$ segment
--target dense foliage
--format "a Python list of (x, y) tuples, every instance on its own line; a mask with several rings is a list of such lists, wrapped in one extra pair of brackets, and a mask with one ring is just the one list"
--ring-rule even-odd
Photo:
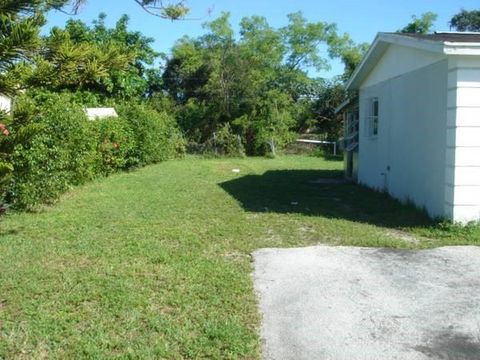
[(365, 45), (357, 46), (348, 35), (339, 35), (335, 25), (323, 22), (309, 23), (301, 13), (290, 14), (288, 26), (278, 29), (272, 28), (263, 17), (254, 16), (241, 19), (239, 36), (237, 38), (229, 21), (228, 13), (205, 25), (206, 34), (198, 38), (183, 38), (175, 45), (163, 75), (164, 88), (176, 104), (179, 124), (192, 143), (211, 143), (221, 129), (237, 135), (241, 140), (242, 144), (248, 155), (274, 153), (294, 138), (296, 133), (306, 125), (318, 125), (315, 110), (320, 94), (324, 92), (326, 83), (308, 76), (308, 70), (320, 71), (328, 68), (328, 60), (319, 56), (319, 46), (327, 46), (331, 57), (338, 57), (344, 62), (347, 74), (351, 73), (366, 49)]
[(7, 189), (7, 199), (21, 207), (25, 207), (48, 201), (55, 198), (67, 189), (69, 185), (81, 183), (94, 176), (93, 165), (95, 161), (95, 140), (91, 129), (80, 106), (69, 103), (65, 96), (56, 95), (48, 96), (43, 95), (35, 98), (20, 98), (10, 128), (13, 135), (26, 126), (35, 126), (35, 131), (28, 138), (14, 144), (10, 160), (13, 166), (13, 180)]
[(131, 132), (128, 137), (133, 141), (134, 147), (131, 155), (134, 160), (132, 160), (134, 165), (145, 165), (159, 162), (170, 158), (176, 154), (182, 154), (185, 150), (185, 146), (183, 138), (176, 126), (176, 122), (174, 117), (165, 112), (159, 112), (145, 104), (141, 103), (124, 102), (116, 107), (119, 111), (120, 117), (127, 125)]
[(158, 162), (176, 156), (182, 149), (183, 142), (172, 117), (149, 108), (142, 104), (130, 103), (119, 106), (120, 117), (89, 121), (86, 116), (83, 107), (75, 101), (73, 95), (47, 92), (37, 92), (27, 96), (19, 97), (12, 121), (9, 125), (12, 139), (27, 128), (32, 129), (27, 137), (21, 136), (18, 141), (13, 140), (11, 151), (7, 158), (13, 169), (12, 178), (4, 186), (5, 197), (9, 203), (21, 208), (29, 208), (38, 204), (53, 201), (70, 186), (80, 184), (100, 174), (107, 175), (113, 172)]
[[(144, 96), (159, 88), (160, 70), (152, 67), (159, 55), (151, 47), (153, 40), (128, 29), (128, 17), (123, 15), (114, 28), (106, 28), (103, 13), (90, 27), (78, 20), (70, 20), (64, 28), (53, 28), (47, 36), (39, 37), (40, 29), (44, 22), (44, 13), (52, 8), (61, 8), (70, 2), (61, 0), (18, 1), (0, 0), (0, 93), (16, 96), (13, 114), (0, 114), (0, 211), (5, 203), (20, 208), (31, 208), (39, 204), (53, 201), (70, 186), (80, 184), (97, 176), (158, 162), (172, 157), (184, 151), (184, 141), (173, 117), (160, 108), (149, 105)], [(120, 117), (89, 121), (84, 110), (86, 106), (114, 106)]]
[(106, 28), (104, 21), (107, 15), (101, 14), (91, 27), (78, 20), (69, 20), (63, 30), (55, 26), (42, 41), (42, 48), (31, 65), (24, 64), (22, 72), (25, 84), (30, 88), (43, 88), (53, 91), (67, 90), (72, 91), (86, 91), (107, 97), (129, 99), (142, 96), (149, 88), (151, 78), (155, 79), (154, 70), (150, 68), (159, 55), (151, 47), (153, 39), (145, 37), (138, 32), (128, 31), (128, 16), (122, 16), (113, 29)]

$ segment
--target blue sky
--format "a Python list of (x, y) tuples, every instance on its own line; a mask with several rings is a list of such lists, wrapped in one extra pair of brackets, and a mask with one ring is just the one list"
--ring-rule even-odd
[[(122, 14), (128, 14), (130, 18), (130, 29), (139, 31), (155, 39), (154, 48), (159, 51), (168, 53), (175, 41), (184, 35), (195, 36), (203, 34), (202, 23), (215, 18), (223, 11), (231, 12), (232, 25), (236, 28), (242, 17), (253, 15), (261, 15), (267, 18), (270, 24), (275, 27), (282, 27), (287, 23), (286, 15), (293, 12), (302, 11), (309, 21), (318, 21), (335, 22), (340, 32), (348, 32), (356, 42), (371, 42), (378, 31), (394, 31), (406, 25), (410, 20), (412, 15), (419, 15), (430, 10), (438, 14), (435, 30), (449, 30), (448, 25), (449, 19), (462, 8), (469, 10), (480, 8), (478, 0), (399, 0), (395, 1), (381, 0), (189, 0), (188, 3), (192, 10), (192, 16), (203, 18), (198, 21), (183, 21), (173, 22), (157, 18), (147, 14), (132, 0), (88, 0), (87, 4), (79, 15), (75, 17), (89, 23), (101, 12), (105, 12), (107, 16), (107, 24), (113, 25)], [(45, 30), (54, 25), (62, 26), (70, 17), (59, 12), (51, 12), (48, 18), (49, 22)], [(343, 66), (339, 63), (333, 60), (331, 70), (317, 74), (320, 76), (329, 77), (342, 73)], [(211, 15), (207, 16), (208, 9), (212, 10)]]

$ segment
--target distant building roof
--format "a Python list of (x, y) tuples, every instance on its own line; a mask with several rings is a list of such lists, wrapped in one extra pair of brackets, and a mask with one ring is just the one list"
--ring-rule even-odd
[(10, 113), (12, 109), (12, 100), (10, 96), (0, 93), (0, 111), (3, 111), (7, 113)]
[(106, 118), (111, 117), (118, 117), (118, 115), (114, 108), (87, 108), (86, 107), (85, 112), (89, 120), (93, 120)]

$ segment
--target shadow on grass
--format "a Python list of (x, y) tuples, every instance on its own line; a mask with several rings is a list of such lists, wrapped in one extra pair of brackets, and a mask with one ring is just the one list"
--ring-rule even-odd
[[(386, 227), (395, 228), (424, 226), (433, 224), (426, 214), (410, 205), (404, 205), (385, 194), (376, 192), (353, 183), (341, 183), (342, 171), (326, 170), (281, 170), (277, 171), (268, 171), (262, 175), (249, 175), (218, 184), (223, 189), (240, 203), (247, 212), (299, 213), (309, 216), (319, 216), (330, 218), (343, 219)], [(339, 183), (330, 183), (324, 179), (331, 179)], [(318, 183), (314, 182), (319, 179), (323, 179)]]
[(343, 161), (343, 155), (337, 155), (329, 154), (325, 154), (324, 156), (323, 154), (321, 158), (327, 161)]
[(15, 229), (11, 229), (7, 230), (0, 230), (0, 238), (3, 237), (5, 237), (13, 235), (17, 235), (19, 234), (19, 230)]

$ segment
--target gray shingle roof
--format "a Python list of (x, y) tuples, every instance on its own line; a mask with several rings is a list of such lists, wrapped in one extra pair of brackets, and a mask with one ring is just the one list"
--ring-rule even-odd
[(394, 34), (401, 35), (419, 39), (432, 41), (439, 42), (445, 42), (468, 43), (480, 43), (480, 33), (466, 33), (454, 32), (450, 33), (446, 32), (444, 33), (438, 32), (440, 33), (428, 34), (402, 33), (391, 33)]

